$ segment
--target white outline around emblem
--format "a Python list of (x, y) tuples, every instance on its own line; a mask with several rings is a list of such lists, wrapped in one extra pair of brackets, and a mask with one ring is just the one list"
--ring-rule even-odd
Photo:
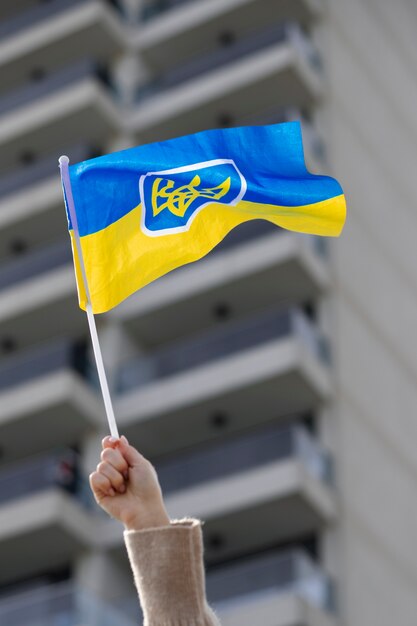
[(149, 172), (141, 176), (139, 182), (139, 190), (142, 208), (141, 215), (141, 229), (147, 236), (155, 237), (184, 232), (189, 230), (193, 221), (196, 216), (203, 208), (213, 203), (209, 201), (201, 205), (191, 216), (187, 222), (187, 224), (183, 226), (156, 231), (150, 231), (145, 225), (145, 217), (146, 207), (144, 193), (144, 182), (147, 176), (163, 175), (175, 173), (192, 171), (223, 164), (231, 164), (235, 169), (241, 181), (241, 187), (239, 192), (235, 198), (231, 201), (223, 204), (227, 206), (235, 206), (245, 195), (247, 188), (247, 184), (246, 180), (232, 159), (217, 159), (171, 169), (153, 172)]

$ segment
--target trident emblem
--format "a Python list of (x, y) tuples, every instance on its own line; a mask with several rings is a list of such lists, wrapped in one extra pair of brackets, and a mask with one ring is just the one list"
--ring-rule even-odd
[(217, 159), (160, 171), (150, 171), (140, 177), (139, 184), (139, 190), (141, 202), (141, 230), (148, 236), (156, 237), (181, 233), (189, 230), (194, 219), (200, 211), (207, 207), (213, 208), (207, 211), (205, 219), (210, 220), (216, 213), (215, 206), (220, 204), (225, 207), (234, 206), (244, 197), (247, 187), (246, 180), (233, 161), (229, 159)]
[[(231, 178), (229, 177), (218, 186), (210, 188), (198, 188), (201, 183), (201, 179), (199, 175), (195, 175), (188, 185), (183, 185), (175, 189), (175, 181), (169, 179), (157, 178), (154, 180), (152, 188), (152, 206), (154, 217), (162, 211), (166, 209), (178, 217), (184, 217), (187, 210), (193, 202), (200, 197), (210, 199), (214, 201), (219, 200), (229, 192), (231, 185)], [(162, 185), (166, 181), (165, 187)]]

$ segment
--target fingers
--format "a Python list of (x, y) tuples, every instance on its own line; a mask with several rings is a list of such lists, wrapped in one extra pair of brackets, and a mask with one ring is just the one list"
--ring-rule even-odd
[(124, 476), (111, 464), (106, 462), (100, 462), (97, 467), (97, 472), (101, 475), (105, 476), (109, 481), (112, 488), (120, 493), (124, 493), (126, 491), (125, 480)]
[(97, 466), (97, 470), (90, 475), (90, 484), (97, 501), (100, 501), (103, 497), (116, 495), (116, 493), (126, 493), (126, 482), (129, 477), (129, 468), (144, 462), (144, 458), (134, 447), (129, 445), (127, 439), (123, 436), (119, 439), (108, 436), (103, 439), (102, 444), (101, 461)]
[[(125, 480), (128, 478), (128, 464), (118, 449), (105, 448), (101, 454), (102, 461), (97, 465), (97, 469), (90, 477), (90, 482), (96, 474), (102, 478), (96, 483), (98, 487), (108, 495), (114, 495), (116, 491), (123, 494), (126, 490)], [(107, 493), (113, 490), (113, 494)]]
[(127, 476), (127, 472), (129, 467), (128, 463), (124, 457), (120, 448), (105, 448), (101, 453), (101, 460), (111, 465), (119, 472)]
[(102, 441), (102, 445), (103, 449), (106, 448), (117, 448), (120, 442), (120, 439), (115, 438), (111, 436), (106, 436)]
[(90, 485), (93, 492), (95, 496), (97, 501), (100, 501), (103, 497), (108, 496), (114, 496), (115, 492), (113, 488), (109, 479), (103, 474), (96, 471), (89, 475)]
[(124, 435), (120, 439), (116, 439), (108, 436), (103, 439), (102, 444), (104, 453), (104, 449), (111, 449), (119, 451), (129, 466), (132, 467), (141, 463), (144, 459), (143, 455), (139, 453), (137, 449), (130, 445), (129, 445), (128, 441)]

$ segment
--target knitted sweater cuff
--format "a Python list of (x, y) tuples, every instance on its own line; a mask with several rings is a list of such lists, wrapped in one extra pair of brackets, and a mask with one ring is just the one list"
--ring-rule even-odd
[(130, 562), (144, 615), (144, 626), (189, 626), (191, 623), (196, 626), (218, 626), (218, 621), (207, 605), (205, 590), (205, 578), (203, 560), (203, 546), (201, 524), (199, 520), (188, 518), (174, 520), (167, 526), (136, 531), (124, 531), (124, 537)]

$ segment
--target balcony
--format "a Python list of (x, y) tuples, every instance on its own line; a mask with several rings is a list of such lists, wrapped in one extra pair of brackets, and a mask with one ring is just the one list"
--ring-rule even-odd
[(104, 70), (94, 62), (85, 59), (78, 63), (44, 76), (40, 73), (37, 80), (11, 91), (0, 98), (0, 170), (8, 172), (19, 163), (22, 153), (33, 152), (48, 153), (56, 149), (57, 145), (72, 145), (78, 140), (93, 144), (102, 142), (104, 138), (119, 129), (119, 116)]
[(310, 473), (320, 480), (327, 482), (331, 482), (331, 466), (328, 456), (304, 426), (296, 422), (290, 425), (274, 424), (251, 430), (234, 436), (229, 440), (201, 445), (191, 451), (180, 454), (176, 453), (172, 458), (154, 462), (163, 491), (165, 495), (210, 483), (214, 481), (221, 481), (225, 478), (270, 463), (287, 460), (294, 456), (300, 458)]
[(230, 557), (243, 551), (256, 550), (275, 543), (310, 534), (332, 521), (335, 515), (335, 507), (329, 485), (329, 459), (316, 440), (300, 425), (284, 426), (276, 425), (258, 428), (248, 434), (235, 436), (227, 441), (205, 445), (156, 464), (168, 511), (173, 518), (181, 517), (185, 511), (190, 515), (205, 519), (206, 557), (209, 562)]
[[(51, 239), (65, 238), (69, 249), (67, 222), (62, 195), (62, 190), (57, 167), (57, 150), (54, 154), (38, 155), (29, 155), (29, 163), (19, 167), (6, 175), (0, 176), (0, 258), (9, 257), (15, 242), (21, 243), (29, 249), (48, 245)], [(61, 151), (69, 155), (70, 161), (75, 163), (98, 156), (101, 150), (86, 144), (78, 144)]]
[(332, 590), (332, 585), (328, 577), (316, 563), (301, 549), (293, 549), (240, 560), (239, 562), (220, 567), (207, 575), (207, 595), (224, 626), (249, 626), (255, 623), (260, 623), (264, 626), (330, 626), (334, 625)]
[(326, 260), (326, 241), (322, 238), (299, 235), (282, 230), (266, 221), (256, 220), (245, 223), (233, 230), (209, 255), (202, 260), (178, 269), (152, 283), (132, 296), (109, 314), (111, 318), (121, 321), (130, 334), (147, 348), (218, 325), (221, 312), (233, 319), (236, 312), (245, 315), (280, 303), (309, 301), (324, 293), (328, 288), (330, 281)]
[[(36, 158), (35, 157), (26, 165), (22, 165), (6, 175), (0, 176), (0, 199), (7, 198), (21, 191), (23, 187), (30, 190), (33, 186), (51, 178), (57, 179), (57, 153)], [(74, 163), (98, 156), (97, 151), (91, 146), (84, 144), (80, 144), (67, 149), (70, 159), (70, 161)]]
[(87, 483), (81, 476), (79, 470), (80, 458), (71, 448), (60, 450), (46, 455), (34, 457), (0, 467), (0, 507), (15, 500), (19, 500), (28, 496), (53, 488), (61, 489), (65, 493), (71, 494), (82, 506), (91, 510), (94, 504), (91, 492)]
[(0, 84), (2, 90), (8, 90), (27, 80), (27, 76), (40, 68), (47, 73), (53, 72), (67, 63), (74, 63), (87, 56), (93, 57), (102, 62), (106, 62), (119, 53), (123, 51), (125, 34), (119, 14), (115, 9), (116, 3), (103, 0), (51, 0), (47, 3), (40, 3), (7, 18), (3, 18), (0, 24)]
[(255, 30), (259, 30), (270, 26), (271, 22), (294, 21), (307, 27), (320, 15), (322, 2), (317, 0), (268, 0), (261, 2), (253, 0), (149, 0), (145, 5), (142, 13), (143, 25), (137, 29), (133, 43), (153, 68), (161, 70), (171, 65), (182, 62), (196, 54), (208, 52), (213, 48), (225, 32), (230, 32), (234, 37), (239, 38), (246, 36)]
[[(92, 532), (92, 525), (97, 518), (92, 519), (92, 515), (96, 509), (89, 487), (81, 477), (78, 470), (79, 458), (72, 450), (68, 449), (38, 457), (34, 457), (3, 466), (0, 470), (0, 559), (4, 564), (11, 558), (13, 562), (0, 572), (0, 584), (9, 581), (21, 575), (27, 576), (44, 568), (54, 567), (72, 559), (71, 546), (76, 550), (88, 542), (89, 536)], [(69, 524), (66, 523), (65, 512), (70, 513)], [(64, 507), (61, 514), (59, 506)]]
[[(87, 381), (88, 375), (82, 346), (78, 346), (67, 340), (61, 339), (52, 343), (4, 358), (0, 363), (0, 392), (1, 396), (0, 423), (0, 437), (2, 444), (2, 461), (7, 462), (44, 451), (52, 447), (73, 445), (87, 431), (102, 422), (102, 410), (100, 400)], [(22, 432), (30, 433), (27, 437), (22, 437)]]
[(232, 355), (243, 350), (248, 350), (256, 346), (287, 336), (293, 332), (299, 332), (308, 343), (310, 349), (316, 358), (326, 362), (326, 353), (323, 342), (309, 321), (300, 311), (292, 310), (266, 312), (251, 319), (229, 324), (225, 327), (215, 329), (205, 333), (198, 337), (167, 348), (163, 347), (150, 356), (141, 357), (133, 362), (129, 362), (121, 367), (118, 374), (118, 393), (125, 393), (130, 390), (150, 383), (155, 380), (163, 379), (179, 372), (197, 367), (213, 360)]
[[(47, 244), (52, 239), (66, 238), (67, 247), (69, 251), (67, 224), (57, 163), (58, 151), (52, 154), (40, 155), (25, 155), (30, 158), (28, 163), (20, 166), (6, 175), (0, 176), (0, 258), (8, 257), (17, 241), (29, 249)], [(99, 150), (86, 144), (77, 144), (61, 150), (70, 156), (70, 161), (74, 163), (88, 159), (98, 155)]]
[(25, 281), (30, 280), (43, 273), (71, 262), (72, 258), (71, 246), (67, 238), (66, 240), (57, 242), (28, 255), (23, 254), (14, 260), (0, 266), (0, 292), (5, 289)]
[(137, 621), (132, 620), (119, 610), (88, 593), (83, 589), (77, 587), (72, 581), (66, 581), (61, 583), (40, 587), (28, 591), (15, 594), (0, 600), (0, 622), (9, 626), (57, 626), (78, 626), (82, 624), (86, 626), (137, 626)]
[(8, 502), (0, 507), (0, 558), (2, 563), (7, 563), (7, 567), (2, 568), (0, 574), (0, 584), (51, 569), (62, 567), (73, 561), (75, 555), (84, 549), (93, 545), (98, 532), (97, 526), (102, 520), (85, 510), (75, 499), (58, 488), (51, 488), (17, 500)]
[(85, 316), (78, 306), (74, 270), (71, 258), (71, 246), (67, 235), (65, 240), (54, 243), (33, 252), (23, 253), (13, 260), (3, 264), (0, 269), (0, 319), (1, 327), (0, 340), (15, 343), (21, 348), (62, 335), (76, 336), (85, 331)]
[(218, 414), (227, 416), (227, 433), (255, 423), (267, 422), (280, 416), (311, 410), (329, 396), (331, 388), (327, 366), (326, 344), (309, 321), (298, 309), (268, 312), (236, 323), (227, 323), (196, 338), (176, 342), (126, 364), (119, 370), (119, 391), (117, 411), (120, 426), (129, 438), (138, 440), (144, 453), (154, 457), (177, 448), (213, 438), (217, 433), (212, 421)]
[(235, 42), (163, 73), (154, 81), (144, 85), (138, 94), (138, 103), (131, 117), (130, 128), (141, 141), (153, 141), (218, 126), (225, 113), (235, 118), (253, 115), (271, 106), (282, 107), (293, 106), (308, 107), (319, 98), (321, 91), (320, 59), (310, 41), (296, 24), (281, 24)]

